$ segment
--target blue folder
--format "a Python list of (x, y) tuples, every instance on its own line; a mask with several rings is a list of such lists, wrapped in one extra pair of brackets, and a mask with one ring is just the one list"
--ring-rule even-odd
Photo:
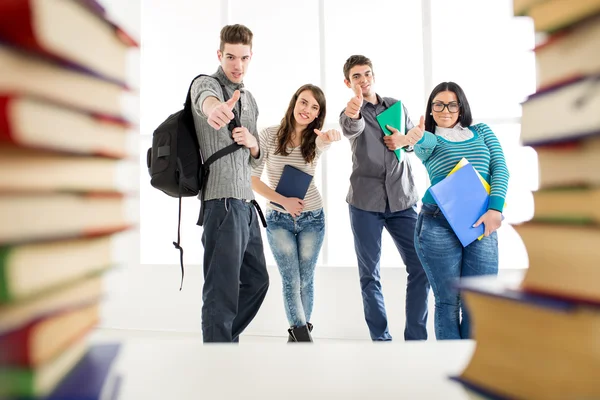
[[(313, 176), (297, 168), (290, 165), (285, 165), (281, 177), (275, 190), (278, 193), (286, 197), (293, 197), (301, 199), (304, 199), (310, 184), (313, 178)], [(284, 207), (272, 201), (271, 203), (283, 209)]]
[(463, 246), (464, 248), (471, 243), (484, 233), (484, 225), (482, 224), (475, 228), (473, 226), (482, 215), (487, 212), (489, 197), (476, 172), (473, 166), (470, 162), (429, 189), (432, 196)]

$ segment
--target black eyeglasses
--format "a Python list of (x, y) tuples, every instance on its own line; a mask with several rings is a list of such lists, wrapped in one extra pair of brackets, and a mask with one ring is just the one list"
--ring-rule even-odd
[(439, 102), (436, 102), (432, 103), (432, 110), (436, 112), (443, 112), (446, 107), (450, 113), (456, 113), (458, 112), (460, 108), (460, 104), (456, 102), (445, 103)]

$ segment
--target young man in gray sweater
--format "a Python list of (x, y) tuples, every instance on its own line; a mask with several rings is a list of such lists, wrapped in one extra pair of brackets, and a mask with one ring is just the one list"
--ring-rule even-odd
[[(257, 127), (258, 107), (252, 94), (244, 88), (243, 79), (252, 56), (252, 32), (244, 25), (227, 25), (220, 32), (220, 47), (217, 53), (221, 65), (215, 74), (198, 78), (192, 85), (191, 94), (195, 126), (201, 152), (205, 160), (217, 151), (235, 142), (243, 147), (219, 159), (211, 165), (205, 189), (202, 222), (203, 228), (202, 241), (204, 248), (204, 276), (202, 316), (203, 342), (238, 342), (240, 334), (256, 315), (265, 297), (269, 284), (260, 229), (255, 208), (262, 215), (254, 198), (251, 182), (251, 168), (260, 163), (262, 156), (259, 148)], [(232, 127), (230, 123), (237, 119), (241, 126)], [(222, 84), (229, 100), (224, 101)]]

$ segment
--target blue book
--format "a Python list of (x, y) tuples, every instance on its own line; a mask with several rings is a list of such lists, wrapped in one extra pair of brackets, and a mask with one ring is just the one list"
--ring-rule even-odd
[(468, 163), (457, 171), (445, 178), (437, 184), (430, 187), (429, 191), (460, 241), (464, 248), (485, 233), (483, 223), (476, 228), (472, 227), (477, 221), (487, 210), (489, 200), (489, 196), (481, 182), (472, 164)]
[(120, 344), (114, 343), (104, 343), (90, 346), (86, 354), (58, 385), (49, 396), (42, 398), (45, 400), (113, 400), (117, 398), (120, 381), (115, 375), (113, 380), (108, 379), (111, 367), (118, 354), (120, 348)]
[[(278, 193), (286, 197), (296, 197), (294, 198), (304, 199), (310, 184), (313, 178), (313, 176), (297, 168), (290, 165), (285, 165), (281, 177), (275, 190)], [(283, 209), (284, 207), (272, 201), (271, 203)]]

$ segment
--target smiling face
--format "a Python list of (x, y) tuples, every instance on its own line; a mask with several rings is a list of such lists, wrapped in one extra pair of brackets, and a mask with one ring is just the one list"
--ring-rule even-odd
[(225, 43), (222, 51), (218, 49), (217, 54), (223, 70), (229, 80), (234, 83), (242, 83), (243, 79), (252, 56), (251, 45)]
[(356, 86), (360, 87), (362, 94), (364, 98), (368, 98), (374, 94), (373, 88), (374, 78), (373, 74), (372, 69), (369, 65), (356, 65), (350, 69), (349, 74), (350, 80), (345, 79), (346, 85), (350, 88), (356, 87)]
[(306, 127), (311, 123), (317, 118), (319, 114), (320, 108), (319, 104), (311, 90), (304, 90), (299, 94), (295, 104), (293, 114), (295, 122), (297, 128), (300, 127)]
[(444, 128), (450, 128), (455, 126), (458, 121), (460, 110), (460, 106), (456, 94), (451, 91), (442, 91), (435, 96), (432, 102), (431, 107), (433, 117), (437, 126)]

